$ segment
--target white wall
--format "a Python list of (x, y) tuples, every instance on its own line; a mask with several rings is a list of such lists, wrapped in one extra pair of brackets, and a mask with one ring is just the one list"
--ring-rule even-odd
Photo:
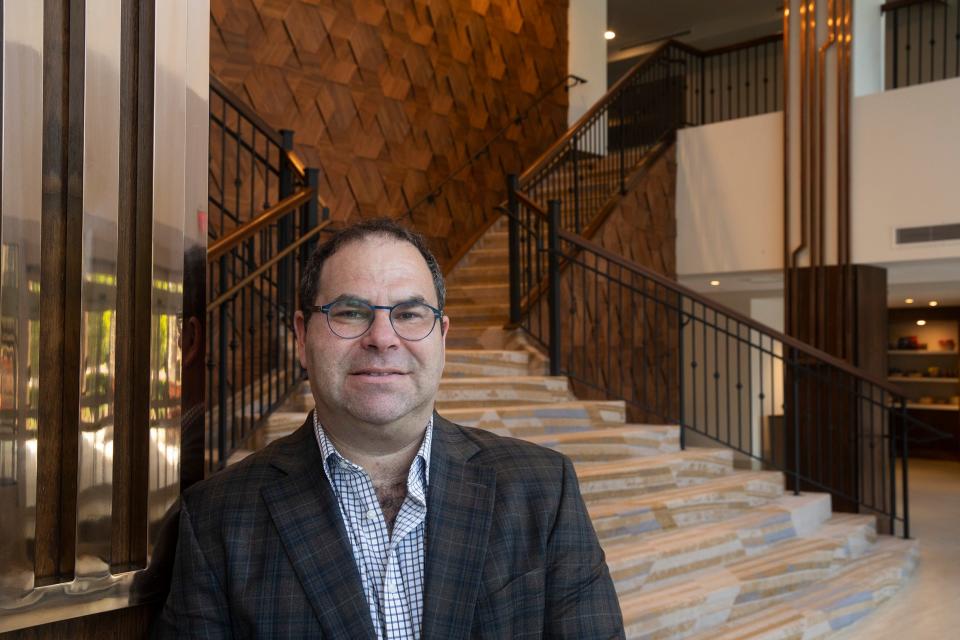
[[(960, 223), (960, 78), (854, 98), (851, 109), (851, 192), (852, 260), (857, 263), (883, 263), (960, 257), (960, 242), (894, 247), (894, 227)], [(680, 275), (782, 269), (782, 114), (777, 113), (682, 130), (678, 137), (677, 218), (677, 268)]]
[(851, 191), (852, 207), (852, 258), (857, 264), (955, 257), (960, 256), (960, 241), (900, 246), (894, 246), (894, 227), (921, 226), (960, 222), (960, 79), (951, 79), (857, 98), (853, 106), (851, 135), (852, 157)]
[(570, 91), (568, 115), (568, 125), (575, 122), (607, 91), (607, 45), (603, 35), (607, 28), (607, 9), (605, 1), (589, 0), (570, 0), (568, 12), (568, 72), (586, 79), (588, 83), (579, 85)]
[(681, 130), (678, 135), (677, 215), (677, 274), (687, 274), (763, 270), (782, 267), (782, 209), (783, 187), (782, 160), (782, 113), (774, 113)]

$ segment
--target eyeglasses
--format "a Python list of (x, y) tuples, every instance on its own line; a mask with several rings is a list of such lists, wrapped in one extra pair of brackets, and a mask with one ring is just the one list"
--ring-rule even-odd
[(391, 325), (399, 337), (408, 341), (421, 341), (432, 333), (437, 321), (442, 318), (442, 311), (423, 302), (413, 301), (402, 302), (392, 306), (371, 305), (364, 301), (352, 299), (336, 300), (325, 305), (311, 307), (311, 311), (325, 313), (329, 327), (336, 336), (346, 339), (355, 339), (365, 334), (373, 324), (375, 311), (380, 309), (388, 311)]

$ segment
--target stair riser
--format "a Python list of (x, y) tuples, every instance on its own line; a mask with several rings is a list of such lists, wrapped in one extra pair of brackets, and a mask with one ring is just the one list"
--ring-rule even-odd
[(464, 285), (487, 284), (497, 284), (509, 281), (509, 269), (507, 265), (501, 265), (492, 267), (463, 267), (455, 269), (450, 278), (451, 286)]
[(618, 498), (630, 498), (643, 493), (685, 486), (728, 475), (732, 472), (732, 457), (720, 450), (718, 455), (698, 455), (694, 458), (688, 457), (689, 453), (637, 461), (633, 464), (619, 463), (599, 465), (578, 465), (578, 473), (581, 493), (587, 503)]
[(447, 291), (446, 303), (448, 306), (464, 304), (508, 304), (509, 298), (509, 289), (508, 285), (497, 284), (488, 286), (482, 285), (477, 285), (472, 287), (462, 286), (452, 290)]
[(527, 436), (554, 433), (563, 433), (601, 427), (605, 425), (614, 426), (622, 426), (625, 422), (625, 410), (622, 403), (610, 402), (601, 403), (579, 403), (566, 407), (534, 407), (490, 409), (476, 409), (449, 411), (444, 415), (460, 424), (488, 429), (503, 434), (522, 438)]
[(458, 378), (456, 377), (501, 376), (542, 375), (546, 372), (543, 366), (538, 367), (529, 363), (519, 364), (469, 363), (456, 363), (446, 362), (444, 369), (444, 377)]
[(465, 323), (489, 326), (501, 327), (506, 324), (509, 318), (509, 308), (503, 308), (499, 305), (490, 305), (484, 306), (472, 305), (465, 307), (453, 307), (445, 309), (445, 315), (449, 317), (453, 325), (460, 323)]
[(610, 542), (628, 537), (722, 521), (741, 515), (752, 509), (766, 504), (782, 495), (783, 485), (772, 480), (765, 482), (754, 482), (748, 487), (733, 487), (693, 498), (688, 502), (679, 502), (670, 504), (654, 503), (629, 513), (602, 517), (594, 516), (592, 520), (597, 533), (601, 540)]

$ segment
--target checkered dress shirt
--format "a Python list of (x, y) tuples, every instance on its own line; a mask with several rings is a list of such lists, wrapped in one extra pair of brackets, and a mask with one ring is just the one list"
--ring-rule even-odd
[(423, 606), (424, 562), (424, 536), (426, 517), (426, 501), (433, 422), (431, 415), (423, 440), (407, 475), (407, 495), (398, 513), (391, 536), (375, 493), (373, 483), (364, 469), (341, 456), (327, 436), (314, 412), (314, 430), (324, 463), (324, 471), (336, 496), (361, 579), (362, 585), (378, 640), (420, 639)]

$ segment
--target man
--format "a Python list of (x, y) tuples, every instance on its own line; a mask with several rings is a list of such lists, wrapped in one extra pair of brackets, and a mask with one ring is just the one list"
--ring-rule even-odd
[(301, 307), (295, 318), (299, 360), (308, 373), (316, 407), (299, 430), (184, 493), (173, 581), (160, 626), (166, 634), (181, 637), (226, 637), (431, 638), (435, 639), (547, 637), (606, 638), (623, 636), (622, 619), (613, 586), (569, 461), (559, 454), (527, 443), (452, 424), (433, 412), (451, 319), (443, 316), (444, 282), (437, 263), (419, 236), (390, 221), (376, 220), (347, 228), (314, 252), (301, 284)]

